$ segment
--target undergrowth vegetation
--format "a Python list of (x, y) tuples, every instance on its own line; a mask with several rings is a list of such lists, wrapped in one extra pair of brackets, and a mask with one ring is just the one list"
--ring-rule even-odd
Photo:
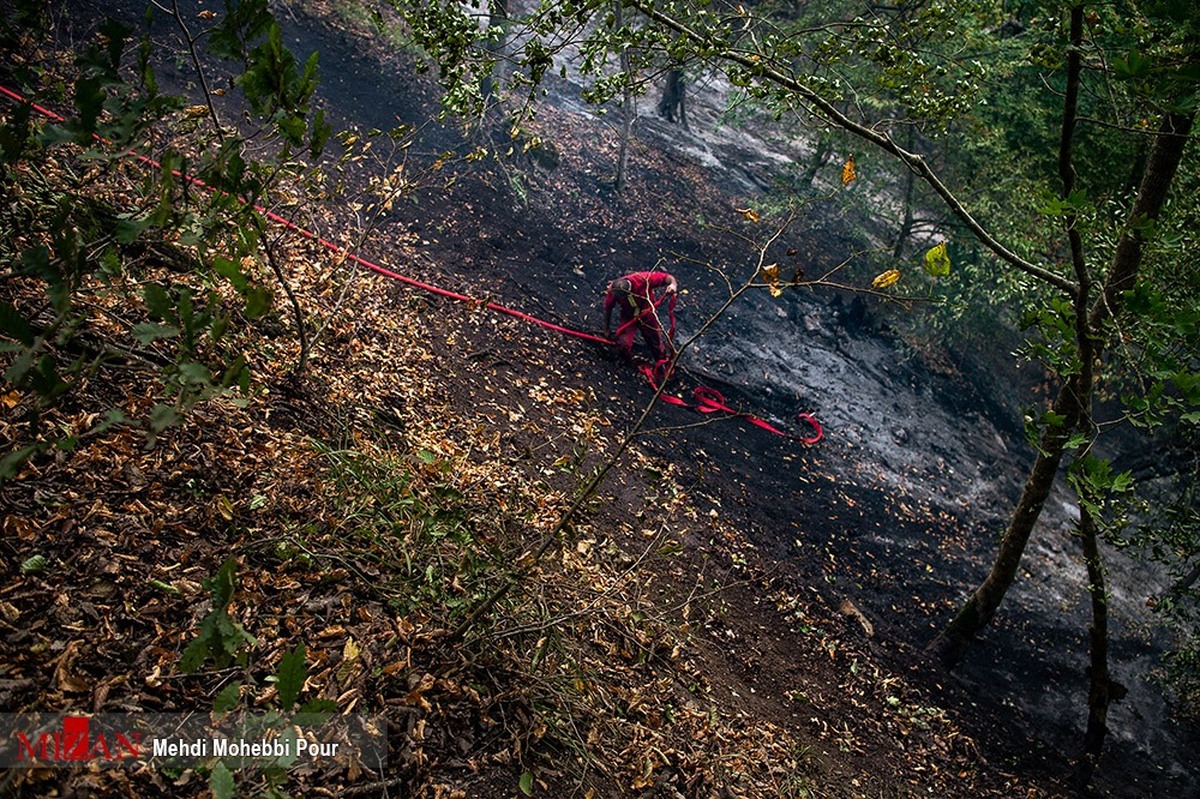
[[(392, 726), (390, 771), (360, 780), (371, 792), (401, 785), (419, 794), (462, 797), (473, 782), (491, 780), (539, 794), (574, 785), (585, 795), (612, 795), (611, 784), (654, 785), (669, 765), (671, 778), (699, 785), (743, 784), (748, 795), (785, 795), (760, 786), (796, 781), (794, 761), (776, 756), (799, 745), (733, 727), (680, 660), (688, 639), (675, 623), (707, 603), (662, 608), (646, 590), (646, 570), (680, 555), (672, 519), (685, 512), (682, 493), (653, 517), (652, 535), (630, 556), (619, 537), (581, 522), (574, 543), (494, 608), (489, 621), (458, 641), (450, 635), (470, 609), (511, 575), (546, 534), (605, 441), (606, 422), (580, 390), (520, 378), (513, 391), (553, 409), (575, 433), (535, 460), (502, 455), (505, 429), (538, 431), (539, 415), (514, 412), (500, 428), (461, 416), (439, 398), (443, 381), (421, 332), (446, 321), (430, 311), (393, 312), (398, 294), (331, 283), (333, 255), (304, 242), (279, 242), (278, 254), (304, 298), (345, 295), (358, 313), (331, 317), (322, 302), (308, 301), (310, 323), (325, 326), (328, 340), (313, 353), (320, 370), (304, 389), (288, 379), (297, 345), (281, 319), (263, 317), (267, 336), (240, 337), (255, 378), (244, 391), (199, 393), (166, 425), (139, 426), (168, 383), (158, 340), (139, 340), (130, 330), (154, 321), (144, 286), (167, 285), (173, 298), (204, 297), (189, 318), (206, 317), (239, 295), (163, 264), (197, 256), (174, 241), (134, 247), (157, 254), (71, 305), (89, 348), (68, 394), (53, 396), (22, 385), (6, 392), (3, 430), (8, 446), (33, 430), (53, 430), (72, 442), (15, 461), (5, 490), (9, 557), (32, 564), (4, 601), (6, 619), (31, 619), (58, 597), (81, 594), (125, 633), (80, 636), (75, 615), (53, 617), (35, 629), (36, 646), (5, 649), (11, 675), (38, 674), (41, 651), (65, 648), (71, 656), (7, 701), (12, 705), (67, 709), (89, 694), (98, 708), (218, 710), (235, 697), (248, 708), (273, 703), (285, 659), (303, 653), (306, 692), (340, 712), (386, 707)], [(174, 795), (211, 790), (216, 796), (302, 790), (329, 775), (237, 774), (216, 763), (172, 788)], [(80, 204), (130, 185), (129, 167), (114, 161), (111, 169), (60, 189)], [(466, 311), (454, 315), (438, 335), (473, 325), (512, 338), (511, 325)], [(35, 308), (42, 290), (34, 276), (11, 278), (13, 307)], [(102, 778), (106, 789), (153, 796), (158, 789), (120, 770)], [(30, 771), (10, 784), (36, 794), (73, 777)], [(37, 344), (56, 355), (84, 346), (45, 335)], [(87, 164), (58, 151), (50, 171), (84, 169)], [(98, 425), (108, 407), (114, 424)]]
[[(702, 579), (675, 605), (661, 606), (646, 577), (683, 552), (672, 528), (689, 510), (660, 467), (656, 509), (630, 555), (621, 534), (580, 521), (569, 545), (492, 608), (488, 623), (454, 636), (466, 613), (528, 561), (608, 442), (608, 423), (587, 391), (521, 377), (474, 418), (465, 418), (443, 398), (445, 383), (466, 378), (487, 383), (495, 367), (469, 363), (473, 376), (440, 371), (426, 337), (484, 333), (497, 343), (516, 340), (511, 324), (466, 309), (449, 316), (405, 295), (356, 282), (337, 252), (268, 230), (253, 206), (196, 187), (172, 172), (204, 162), (183, 156), (198, 110), (163, 98), (159, 114), (136, 116), (103, 82), (92, 84), (99, 126), (36, 119), (24, 105), (6, 109), (4, 249), (15, 270), (5, 275), (4, 434), (7, 556), (29, 565), (2, 605), (9, 623), (29, 618), (67, 596), (81, 596), (115, 625), (84, 636), (74, 610), (34, 625), (34, 646), (6, 646), (7, 675), (23, 678), (5, 706), (67, 710), (87, 695), (96, 710), (265, 708), (301, 691), (334, 712), (387, 708), (392, 763), (386, 773), (360, 775), (360, 793), (403, 785), (415, 795), (465, 796), (474, 782), (492, 781), (532, 795), (571, 787), (584, 796), (612, 796), (614, 784), (643, 789), (668, 780), (693, 794), (733, 784), (745, 795), (806, 795), (795, 742), (784, 732), (744, 729), (708, 697), (703, 676), (684, 663), (689, 615), (714, 609)], [(172, 794), (277, 794), (312, 786), (329, 774), (244, 773), (214, 762), (177, 775)], [(119, 770), (99, 778), (105, 790), (153, 796), (165, 786)], [(37, 794), (75, 776), (21, 771), (8, 786)], [(123, 154), (121, 146), (149, 136), (171, 156), (155, 164)], [(323, 331), (307, 355), (316, 368), (302, 377), (296, 369), (303, 329)], [(273, 172), (272, 194), (300, 191), (292, 166)], [(296, 317), (272, 300), (282, 276), (298, 298)], [(67, 651), (48, 674), (38, 666), (43, 651)], [(510, 456), (512, 436), (531, 437), (524, 459)], [(104, 66), (105, 81), (119, 82), (115, 48)], [(122, 123), (130, 127), (120, 144), (109, 137)], [(570, 432), (546, 439), (547, 422)]]
[[(245, 2), (217, 28), (220, 56), (252, 43), (222, 84), (241, 90), (252, 115), (251, 134), (224, 125), (213, 88), (195, 105), (159, 93), (146, 45), (130, 30), (110, 25), (79, 64), (32, 35), (4, 37), (26, 91), (68, 118), (41, 120), (24, 105), (4, 106), (0, 122), (3, 169), (0, 252), (11, 269), (0, 275), (0, 432), (4, 559), (20, 566), (0, 596), (0, 710), (224, 712), (231, 708), (382, 714), (390, 753), (385, 770), (236, 772), (216, 761), (172, 773), (13, 771), (3, 788), (29, 796), (76, 790), (131, 796), (309, 795), (336, 785), (345, 795), (496, 796), (860, 797), (872, 779), (889, 788), (997, 795), (1021, 779), (987, 772), (954, 717), (879, 663), (863, 613), (849, 624), (815, 593), (775, 578), (726, 509), (635, 444), (614, 479), (568, 516), (599, 467), (622, 445), (621, 425), (633, 415), (555, 353), (561, 342), (472, 304), (452, 305), (364, 275), (347, 254), (376, 251), (407, 273), (438, 272), (417, 234), (379, 235), (379, 215), (418, 186), (448, 185), (461, 156), (445, 153), (421, 169), (405, 161), (411, 130), (332, 133), (311, 106), (315, 63), (294, 61), (262, 2)], [(334, 235), (334, 249), (274, 223), (281, 216)], [(193, 37), (179, 59), (208, 62)]]

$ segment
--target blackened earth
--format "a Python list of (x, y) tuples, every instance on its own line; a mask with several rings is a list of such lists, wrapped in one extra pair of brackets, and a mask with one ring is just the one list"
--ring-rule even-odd
[[(997, 619), (952, 677), (925, 670), (920, 650), (983, 575), (1031, 456), (1018, 420), (1037, 376), (1013, 366), (1007, 345), (992, 353), (943, 353), (935, 359), (895, 331), (893, 310), (830, 288), (787, 292), (779, 299), (758, 291), (738, 302), (683, 358), (684, 373), (669, 389), (684, 396), (698, 383), (721, 389), (729, 404), (797, 433), (792, 414), (811, 410), (824, 426), (825, 440), (809, 448), (733, 419), (696, 427), (696, 414), (666, 405), (656, 410), (647, 446), (677, 464), (685, 481), (750, 535), (765, 557), (777, 563), (777, 583), (817, 591), (834, 607), (848, 598), (875, 626), (872, 647), (883, 660), (924, 680), (937, 702), (951, 709), (993, 762), (1062, 777), (1076, 758), (1085, 714), (1088, 601), (1081, 554), (1068, 532), (1074, 511), (1064, 490), (1055, 493), (1029, 547), (1020, 578)], [(675, 272), (685, 290), (678, 309), (682, 341), (728, 296), (720, 272), (740, 279), (755, 269), (757, 253), (719, 227), (757, 238), (768, 234), (733, 210), (757, 198), (774, 173), (802, 150), (793, 143), (775, 145), (719, 123), (719, 92), (694, 96), (690, 132), (652, 116), (653, 102), (643, 101), (625, 194), (615, 193), (616, 138), (611, 121), (585, 110), (566, 83), (555, 86), (536, 126), (558, 148), (555, 158), (464, 168), (452, 187), (426, 190), (394, 211), (364, 254), (398, 269), (583, 330), (600, 332), (599, 298), (607, 281), (628, 271), (659, 266)], [(1196, 729), (1171, 719), (1168, 705), (1149, 677), (1163, 648), (1145, 602), (1161, 580), (1152, 570), (1112, 555), (1112, 671), (1131, 693), (1110, 711), (1111, 739), (1096, 783), (1106, 796), (1200, 796)], [(322, 82), (318, 100), (336, 126), (386, 130), (403, 123), (423, 125), (417, 148), (429, 160), (446, 151), (465, 153), (478, 144), (506, 143), (502, 133), (468, 142), (452, 127), (426, 122), (436, 110), (434, 90), (408, 61), (297, 7), (277, 7), (287, 44), (302, 58), (319, 51)], [(569, 367), (611, 400), (614, 419), (629, 422), (650, 394), (646, 383), (602, 347), (531, 330), (529, 342), (540, 358)], [(813, 204), (770, 250), (766, 261), (814, 277), (846, 257), (857, 241), (836, 200)], [(84, 42), (102, 12), (140, 26), (145, 5), (134, 0), (76, 4), (63, 35)], [(420, 258), (406, 265), (389, 262), (388, 240), (419, 241)], [(172, 61), (159, 66), (165, 89), (190, 92), (187, 73)], [(162, 21), (154, 35), (170, 38), (172, 28)], [(186, 19), (205, 4), (185, 2)]]

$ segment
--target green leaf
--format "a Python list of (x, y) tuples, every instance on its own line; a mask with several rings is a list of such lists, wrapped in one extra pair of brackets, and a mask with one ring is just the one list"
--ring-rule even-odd
[(5, 454), (0, 460), (0, 484), (15, 477), (23, 464), (31, 457), (47, 448), (47, 442), (39, 443), (25, 446)]
[(223, 762), (218, 761), (212, 770), (209, 780), (209, 787), (212, 792), (213, 799), (233, 799), (236, 795), (236, 785), (233, 774)]
[(951, 269), (951, 263), (947, 251), (946, 243), (943, 242), (931, 248), (925, 253), (924, 260), (924, 268), (927, 273), (934, 276), (940, 277), (949, 276)]
[(38, 362), (37, 368), (31, 374), (31, 383), (34, 389), (46, 399), (51, 399), (64, 393), (70, 389), (70, 384), (63, 380), (59, 375), (54, 357), (48, 354), (43, 356)]
[(76, 81), (75, 87), (75, 106), (79, 113), (77, 120), (69, 120), (65, 125), (74, 132), (76, 142), (85, 146), (90, 145), (92, 141), (92, 136), (96, 131), (96, 122), (103, 108), (105, 95), (101, 88), (101, 81), (93, 76)]
[(324, 109), (320, 109), (314, 116), (312, 124), (312, 134), (310, 144), (310, 155), (314, 160), (318, 159), (328, 141), (333, 134), (333, 126), (326, 121)]
[(1150, 58), (1136, 50), (1132, 50), (1125, 57), (1116, 57), (1113, 62), (1114, 73), (1121, 79), (1134, 79), (1146, 77), (1150, 74), (1152, 62)]
[(49, 248), (44, 245), (37, 245), (22, 252), (19, 261), (17, 271), (20, 274), (40, 277), (52, 283), (61, 282), (61, 276), (51, 265)]
[(35, 337), (31, 328), (23, 316), (14, 305), (8, 302), (2, 302), (0, 306), (0, 334), (18, 341), (26, 346), (30, 346), (34, 343)]
[(209, 328), (209, 335), (214, 342), (220, 340), (227, 333), (230, 326), (230, 320), (228, 316), (224, 315), (218, 315), (213, 318)]
[(298, 145), (302, 143), (305, 134), (307, 130), (307, 125), (302, 117), (294, 115), (289, 115), (280, 119), (278, 123), (278, 128), (280, 132), (288, 141), (294, 145)]
[(178, 366), (181, 379), (185, 383), (194, 386), (207, 386), (212, 385), (212, 374), (206, 366), (200, 363), (194, 362), (185, 362)]
[(321, 723), (331, 714), (337, 710), (337, 704), (333, 700), (327, 699), (313, 699), (303, 704), (297, 711), (297, 715), (302, 716), (308, 716), (313, 718), (306, 720), (314, 723)]
[(149, 228), (151, 224), (148, 219), (117, 218), (114, 231), (116, 239), (119, 243), (128, 245), (136, 241), (145, 230)]
[(36, 554), (24, 560), (20, 565), (20, 574), (25, 575), (38, 574), (44, 571), (48, 563), (47, 559), (44, 555)]
[(1065, 422), (1067, 418), (1063, 415), (1047, 410), (1043, 415), (1043, 422), (1049, 427), (1061, 427)]
[(528, 796), (533, 796), (533, 780), (534, 778), (532, 772), (527, 770), (520, 776), (519, 785), (521, 792)]
[(0, 126), (0, 159), (6, 164), (16, 163), (23, 157), (30, 138), (30, 129), (29, 122), (32, 110), (29, 105), (21, 105), (11, 111), (10, 121)]
[(35, 351), (27, 351), (19, 354), (13, 361), (5, 373), (5, 380), (13, 385), (22, 386), (34, 366)]
[(201, 632), (185, 649), (180, 658), (179, 668), (185, 673), (195, 673), (203, 666), (207, 658), (210, 647), (210, 643), (213, 639), (214, 633), (210, 626), (202, 626)]
[(212, 262), (213, 269), (220, 275), (228, 280), (240, 294), (245, 294), (249, 281), (247, 275), (243, 272), (238, 263), (231, 259), (219, 256), (215, 256)]
[(198, 636), (186, 649), (181, 657), (180, 668), (185, 672), (193, 672), (199, 669), (210, 657), (218, 667), (225, 667), (238, 656), (244, 657), (243, 646), (254, 646), (258, 641), (228, 614), (227, 608), (233, 597), (236, 586), (236, 574), (237, 562), (235, 558), (229, 558), (212, 578), (204, 581), (204, 585), (212, 594), (212, 609), (202, 622)]
[(143, 322), (134, 326), (132, 333), (135, 339), (142, 345), (148, 345), (157, 340), (177, 337), (181, 332), (179, 328), (173, 325), (169, 325), (152, 322)]
[(152, 432), (157, 433), (161, 432), (166, 429), (179, 423), (181, 417), (178, 411), (174, 407), (163, 404), (156, 404), (151, 411), (149, 421), (149, 425)]
[(259, 38), (273, 21), (266, 0), (245, 0), (230, 6), (230, 10), (211, 31), (208, 45), (210, 51), (215, 55), (240, 61), (245, 56), (243, 43)]
[(306, 652), (304, 645), (300, 643), (293, 652), (285, 653), (282, 657), (276, 674), (277, 688), (281, 707), (286, 711), (292, 709), (307, 677)]
[(174, 595), (178, 595), (181, 593), (179, 589), (171, 583), (155, 578), (148, 579), (148, 581), (151, 586), (167, 593)]
[(226, 369), (221, 378), (220, 383), (222, 387), (227, 388), (237, 385), (244, 393), (248, 391), (249, 386), (250, 372), (244, 355), (239, 355)]
[(182, 329), (189, 333), (193, 332), (195, 329), (194, 321), (195, 317), (195, 304), (192, 290), (186, 286), (181, 286), (178, 291), (178, 301), (176, 307), (176, 313)]
[(213, 711), (220, 715), (226, 714), (236, 708), (240, 699), (240, 690), (242, 686), (242, 681), (234, 681), (225, 687), (218, 695), (214, 701)]
[(1078, 432), (1073, 434), (1064, 445), (1064, 449), (1068, 451), (1075, 450), (1087, 443), (1089, 439), (1087, 435)]
[(166, 289), (157, 283), (149, 283), (144, 290), (144, 298), (149, 313), (155, 318), (161, 320), (171, 320), (176, 319), (173, 304)]
[(269, 290), (258, 284), (250, 285), (245, 294), (245, 312), (248, 318), (252, 320), (258, 319), (270, 309), (272, 302), (272, 296)]
[(218, 572), (214, 577), (204, 581), (204, 586), (212, 592), (214, 609), (225, 609), (231, 602), (236, 589), (236, 573), (238, 565), (236, 558), (230, 557), (222, 565)]

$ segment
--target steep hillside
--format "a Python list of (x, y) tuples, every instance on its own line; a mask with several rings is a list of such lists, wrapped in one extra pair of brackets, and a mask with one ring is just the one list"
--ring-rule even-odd
[[(287, 277), (319, 337), (307, 374), (290, 375), (298, 348), (285, 305), (244, 329), (258, 391), (202, 402), (151, 445), (134, 425), (91, 434), (74, 451), (38, 455), (0, 493), (5, 508), (3, 556), (14, 578), (0, 597), (0, 710), (206, 711), (233, 680), (247, 707), (273, 707), (278, 664), (302, 642), (308, 651), (304, 695), (387, 718), (389, 765), (383, 772), (293, 771), (283, 787), (295, 794), (420, 796), (951, 797), (1061, 796), (1075, 720), (1040, 729), (1036, 708), (1013, 709), (1006, 694), (969, 685), (993, 677), (990, 663), (975, 664), (966, 681), (941, 686), (920, 669), (919, 647), (976, 574), (1008, 486), (987, 465), (1013, 459), (995, 430), (1005, 422), (967, 402), (976, 384), (900, 357), (901, 340), (827, 295), (778, 303), (757, 295), (697, 350), (675, 392), (718, 379), (729, 403), (788, 428), (796, 409), (815, 410), (827, 439), (809, 448), (733, 418), (713, 418), (663, 404), (571, 524), (558, 525), (589, 476), (612, 456), (653, 392), (605, 348), (386, 279), (303, 237), (275, 230)], [(766, 234), (735, 210), (746, 202), (686, 153), (640, 141), (628, 193), (613, 194), (614, 133), (588, 115), (548, 106), (536, 126), (557, 152), (557, 164), (461, 155), (497, 145), (431, 122), (433, 90), (409, 63), (325, 13), (279, 8), (288, 45), (321, 52), (321, 104), (339, 128), (418, 126), (421, 132), (400, 159), (425, 182), (368, 233), (345, 202), (274, 208), (394, 271), (579, 330), (598, 332), (602, 286), (624, 271), (662, 263), (678, 273), (686, 289), (678, 311), (684, 334), (716, 303), (714, 268), (752, 269), (755, 254), (722, 227), (758, 239)], [(132, 359), (106, 361), (39, 424), (82, 432), (112, 406), (134, 420), (146, 415), (157, 377)], [(16, 795), (205, 795), (208, 773), (10, 771), (6, 784)], [(206, 584), (231, 557), (238, 567), (230, 613), (254, 638), (244, 664), (182, 673), (180, 659), (212, 605)], [(1024, 615), (987, 642), (1035, 665), (1015, 666), (1011, 679), (1075, 683), (1066, 665), (1033, 657), (1059, 630), (1034, 628)], [(733, 339), (764, 343), (781, 324), (777, 347), (808, 380), (751, 382)], [(837, 252), (840, 230), (813, 225), (779, 240), (780, 255), (817, 266)], [(1179, 779), (1165, 754), (1145, 768), (1107, 776), (1113, 795), (1141, 795)], [(58, 43), (68, 51), (95, 37), (96, 8), (72, 2), (57, 20)], [(94, 328), (124, 348), (104, 318), (142, 314), (136, 285), (97, 296)], [(0, 406), (5, 449), (29, 436), (28, 397), (13, 393)], [(140, 260), (148, 279), (184, 284), (195, 280), (155, 250)], [(139, 164), (125, 159), (95, 187), (109, 202), (138, 177)], [(158, 73), (165, 88), (194, 92), (186, 59), (165, 56)], [(24, 308), (38, 302), (34, 281), (12, 279), (3, 290)], [(173, 26), (161, 19), (150, 28), (162, 54), (178, 53)], [(366, 162), (347, 178), (365, 185), (395, 165)], [(115, 1), (103, 9), (138, 25), (140, 4)], [(467, 625), (469, 612), (517, 577), (489, 612)], [(1143, 755), (1136, 742), (1119, 742), (1115, 770)], [(912, 416), (935, 406), (943, 421), (937, 429)], [(246, 775), (245, 792), (268, 788), (270, 776)], [(215, 86), (229, 66), (210, 63)], [(860, 369), (870, 380), (833, 379)], [(952, 423), (972, 413), (966, 432)]]

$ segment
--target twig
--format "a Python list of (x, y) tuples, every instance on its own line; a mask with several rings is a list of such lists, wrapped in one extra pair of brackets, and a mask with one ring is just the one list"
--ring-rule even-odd
[(362, 794), (379, 795), (382, 791), (385, 796), (387, 789), (401, 786), (406, 784), (410, 781), (410, 777), (396, 777), (342, 789), (340, 795), (345, 796), (364, 795)]
[(215, 127), (218, 140), (223, 143), (224, 137), (222, 126), (216, 109), (212, 99), (212, 93), (210, 89), (205, 71), (199, 59), (195, 44), (199, 37), (193, 37), (188, 28), (179, 9), (178, 0), (172, 0), (169, 10), (156, 0), (152, 4), (172, 16), (181, 31), (201, 87), (209, 113)]
[(251, 212), (249, 216), (260, 236), (268, 262), (278, 281), (288, 298), (292, 308), (300, 345), (300, 353), (294, 371), (294, 375), (298, 376), (303, 374), (306, 368), (310, 351), (310, 347), (303, 312), (297, 297), (286, 278), (275, 256), (274, 249), (269, 240), (261, 218), (258, 213)]

